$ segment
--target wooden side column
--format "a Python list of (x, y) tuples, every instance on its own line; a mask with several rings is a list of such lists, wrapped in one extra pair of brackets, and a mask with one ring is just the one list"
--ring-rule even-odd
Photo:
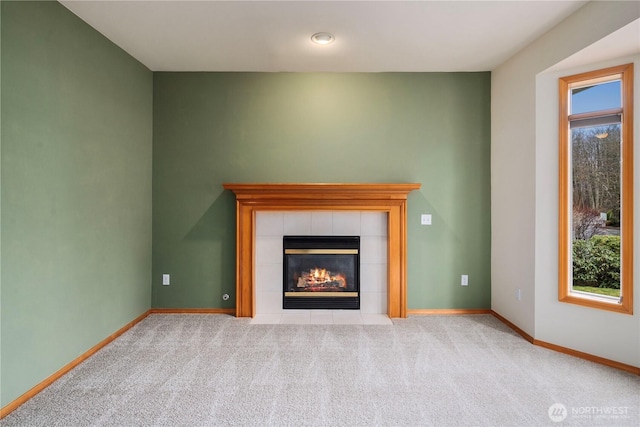
[(404, 219), (406, 215), (403, 202), (402, 204), (390, 207), (388, 214), (388, 258), (387, 262), (388, 270), (388, 315), (392, 318), (402, 318), (406, 317), (406, 231), (404, 228)]
[(253, 317), (255, 314), (255, 297), (253, 289), (254, 275), (254, 237), (255, 216), (254, 209), (249, 205), (237, 200), (237, 208), (236, 247), (236, 317)]

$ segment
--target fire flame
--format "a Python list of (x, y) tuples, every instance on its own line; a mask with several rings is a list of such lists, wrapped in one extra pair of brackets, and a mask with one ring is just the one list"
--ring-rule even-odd
[(324, 284), (322, 283), (337, 282), (346, 283), (347, 279), (344, 275), (338, 274), (332, 275), (330, 271), (325, 268), (314, 268), (309, 270), (309, 274), (303, 274), (304, 280), (311, 286)]
[(324, 281), (330, 280), (330, 275), (328, 274), (326, 269), (321, 269), (317, 268), (312, 270), (311, 269), (311, 274), (314, 279), (319, 282)]

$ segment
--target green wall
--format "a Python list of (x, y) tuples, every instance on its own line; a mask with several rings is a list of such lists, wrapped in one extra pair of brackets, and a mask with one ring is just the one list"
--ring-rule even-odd
[[(380, 74), (246, 73), (152, 73), (56, 2), (0, 2), (0, 7), (1, 52), (0, 239), (0, 406), (4, 406), (151, 307), (234, 307), (234, 298), (222, 302), (222, 293), (234, 295), (235, 198), (222, 189), (222, 182), (421, 182), (423, 188), (409, 196), (409, 308), (490, 308), (490, 73), (384, 73)], [(420, 213), (432, 213), (433, 226), (419, 226)], [(460, 287), (460, 274), (470, 274), (470, 287)], [(162, 273), (172, 274), (171, 286), (161, 286)]]
[[(222, 190), (222, 182), (420, 182), (423, 188), (409, 196), (408, 261), (408, 308), (490, 308), (490, 72), (477, 73), (384, 73), (380, 74), (248, 73), (154, 73), (153, 222), (153, 307), (234, 307), (234, 297), (224, 303), (222, 293), (235, 294), (235, 203), (234, 194)], [(432, 213), (433, 226), (420, 226), (420, 213)], [(469, 274), (470, 286), (460, 287), (460, 274)], [(162, 273), (171, 274), (171, 286), (162, 286)]]
[(151, 301), (151, 171), (152, 149), (152, 73), (56, 2), (13, 2), (1, 1), (1, 120), (2, 124), (1, 167), (1, 325), (0, 406), (6, 405), (148, 309)]

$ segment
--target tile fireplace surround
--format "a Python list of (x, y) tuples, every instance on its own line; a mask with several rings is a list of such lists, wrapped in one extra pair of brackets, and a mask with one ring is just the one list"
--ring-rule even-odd
[[(310, 211), (274, 212), (261, 211), (256, 213), (255, 232), (255, 319), (261, 323), (265, 322), (276, 323), (296, 321), (312, 323), (334, 323), (334, 318), (340, 317), (341, 322), (355, 322), (359, 319), (374, 321), (377, 315), (383, 315), (390, 324), (387, 314), (387, 214), (383, 212)], [(283, 310), (282, 305), (283, 279), (283, 235), (355, 235), (360, 236), (360, 270), (361, 276), (360, 287), (360, 310)]]
[(254, 317), (258, 314), (278, 314), (282, 308), (273, 299), (276, 286), (282, 286), (281, 276), (275, 277), (278, 263), (282, 274), (282, 235), (286, 233), (327, 235), (331, 233), (361, 235), (364, 240), (370, 242), (363, 248), (361, 265), (370, 264), (371, 270), (368, 275), (386, 270), (386, 281), (373, 282), (370, 289), (363, 288), (363, 298), (368, 293), (361, 306), (363, 314), (386, 314), (389, 318), (406, 317), (406, 208), (408, 192), (421, 188), (419, 184), (343, 184), (316, 183), (312, 184), (223, 184), (225, 189), (233, 191), (236, 195), (236, 317)]

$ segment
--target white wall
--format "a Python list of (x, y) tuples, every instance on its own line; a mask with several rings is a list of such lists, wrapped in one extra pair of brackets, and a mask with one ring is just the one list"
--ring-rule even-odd
[[(548, 173), (558, 171), (557, 137), (558, 133), (558, 81), (560, 77), (622, 64), (634, 63), (634, 82), (640, 82), (640, 54), (571, 68), (554, 67), (553, 71), (541, 73), (537, 78), (536, 149), (536, 246), (539, 250), (536, 257), (535, 302), (535, 338), (635, 366), (640, 366), (640, 278), (635, 277), (634, 316), (558, 302), (558, 253), (557, 249), (558, 229), (557, 218), (558, 202), (557, 173)], [(640, 174), (637, 166), (634, 170), (635, 177), (634, 196), (635, 203), (634, 224), (640, 224)], [(634, 110), (634, 141), (639, 141), (640, 108)], [(637, 236), (634, 240), (634, 265), (637, 265), (640, 240)], [(640, 86), (634, 86), (634, 99), (640, 99)], [(640, 150), (635, 149), (635, 165), (640, 165)]]
[[(557, 151), (553, 146), (557, 141), (557, 125), (554, 121), (555, 133), (546, 126), (539, 128), (538, 116), (549, 117), (557, 103), (549, 99), (550, 105), (538, 101), (539, 92), (537, 75), (640, 17), (640, 5), (636, 2), (591, 2), (517, 54), (492, 72), (492, 309), (535, 338), (625, 363), (640, 366), (639, 348), (629, 349), (631, 343), (627, 337), (637, 340), (640, 332), (637, 307), (635, 316), (617, 315), (557, 302)], [(612, 321), (625, 338), (617, 343), (611, 338), (601, 339), (591, 332), (587, 335), (576, 333), (575, 322), (584, 322), (588, 327)], [(557, 85), (548, 80), (544, 84), (547, 91), (557, 91)], [(514, 296), (518, 288), (522, 290), (522, 298), (519, 302)], [(636, 295), (640, 295), (637, 284), (640, 280), (636, 280)]]

